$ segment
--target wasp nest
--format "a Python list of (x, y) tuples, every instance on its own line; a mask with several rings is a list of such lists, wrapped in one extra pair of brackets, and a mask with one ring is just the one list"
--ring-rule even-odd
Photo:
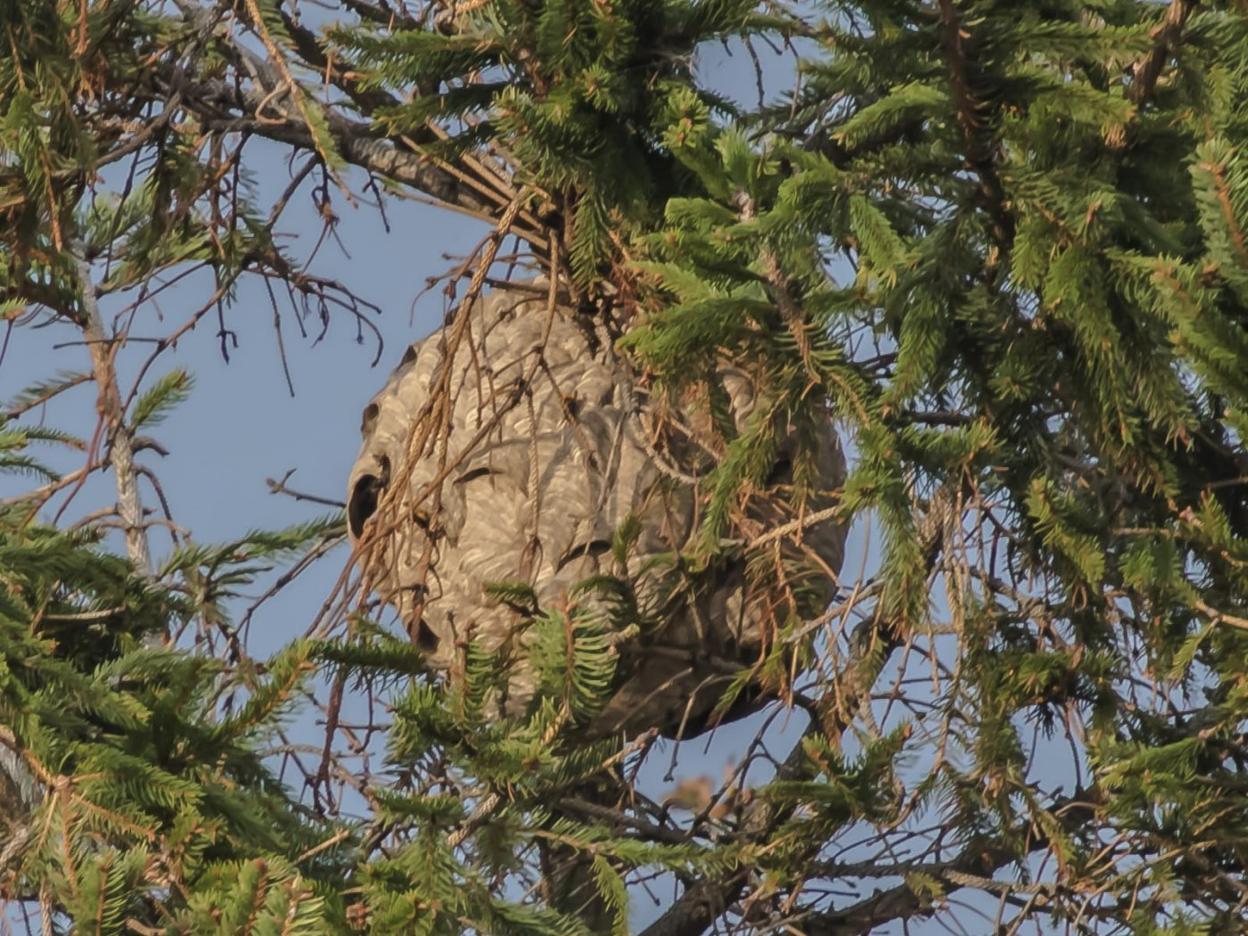
[[(397, 611), (434, 668), (456, 679), (468, 640), (496, 649), (523, 634), (525, 609), (497, 599), (486, 586), (502, 582), (526, 581), (544, 609), (564, 607), (575, 584), (597, 574), (623, 575), (644, 591), (644, 580), (681, 553), (697, 530), (699, 498), (693, 473), (707, 468), (715, 446), (698, 442), (697, 406), (661, 408), (633, 385), (609, 339), (587, 317), (562, 306), (549, 307), (542, 290), (529, 287), (494, 292), (474, 304), (466, 320), (411, 346), (386, 386), (363, 411), (363, 447), (349, 478), (349, 524), (352, 541), (365, 538), (370, 587)], [(700, 582), (656, 595), (659, 624), (619, 641), (614, 695), (588, 728), (594, 734), (655, 729), (670, 737), (700, 732), (735, 674), (758, 663), (775, 608), (751, 586), (744, 558), (715, 566)], [(828, 521), (784, 540), (783, 552), (811, 569), (802, 591), (806, 614), (818, 614), (832, 599), (844, 545), (844, 528)], [(844, 459), (830, 420), (812, 443), (821, 492), (807, 502), (808, 512), (828, 506), (844, 478)], [(726, 365), (718, 371), (739, 427), (755, 406), (756, 388), (746, 374)], [(757, 530), (793, 519), (782, 497), (761, 497), (749, 511)], [(533, 694), (533, 674), (521, 662), (500, 704), (519, 712)], [(616, 567), (610, 546), (617, 531), (633, 517), (641, 527), (624, 569)], [(790, 437), (781, 445), (770, 481), (777, 492), (791, 482)], [(747, 694), (725, 716), (734, 718), (758, 703)], [(429, 404), (438, 397), (449, 402), (445, 411)]]

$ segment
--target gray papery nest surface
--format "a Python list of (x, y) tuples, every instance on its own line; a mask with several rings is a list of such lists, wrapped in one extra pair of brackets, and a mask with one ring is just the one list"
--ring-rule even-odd
[[(380, 599), (395, 608), (432, 667), (456, 679), (466, 641), (477, 640), (492, 651), (524, 639), (526, 610), (488, 594), (488, 584), (521, 581), (530, 584), (542, 608), (566, 608), (571, 589), (591, 575), (605, 574), (626, 577), (656, 613), (656, 623), (619, 636), (614, 695), (585, 729), (595, 735), (656, 729), (668, 737), (688, 736), (709, 727), (708, 718), (735, 673), (757, 663), (764, 645), (768, 599), (751, 587), (744, 557), (716, 564), (694, 585), (672, 572), (673, 561), (696, 533), (699, 501), (694, 474), (713, 466), (712, 446), (701, 442), (697, 408), (661, 407), (634, 383), (613, 344), (592, 318), (546, 300), (533, 286), (492, 292), (472, 304), (468, 328), (450, 364), (451, 413), (445, 432), (412, 461), (406, 456), (447, 344), (447, 329), (411, 346), (389, 381), (363, 412), (363, 446), (349, 477), (349, 523), (352, 540), (374, 538), (365, 578)], [(771, 547), (807, 569), (801, 590), (805, 614), (818, 614), (832, 600), (843, 555), (845, 527), (829, 520)], [(768, 486), (745, 512), (755, 529), (773, 529), (796, 515), (781, 493), (792, 480), (790, 432), (778, 454)], [(812, 513), (834, 504), (846, 472), (840, 444), (830, 418), (811, 444), (820, 481), (805, 510)], [(759, 396), (750, 377), (730, 366), (718, 367), (736, 424), (744, 427)], [(521, 658), (498, 705), (510, 712), (521, 712), (534, 693), (534, 673)], [(617, 568), (610, 546), (618, 529), (635, 516), (641, 531), (624, 568)], [(758, 706), (758, 693), (745, 693), (722, 717), (736, 718)], [(456, 466), (439, 480), (440, 465)]]

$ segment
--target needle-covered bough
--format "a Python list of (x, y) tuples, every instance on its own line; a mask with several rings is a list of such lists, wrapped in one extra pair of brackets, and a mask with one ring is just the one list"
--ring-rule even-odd
[[(776, 653), (777, 621), (818, 615), (833, 599), (846, 532), (834, 519), (806, 526), (801, 519), (834, 506), (846, 468), (832, 420), (802, 438), (806, 496), (795, 504), (793, 477), (797, 434), (782, 412), (762, 412), (768, 395), (760, 379), (727, 361), (710, 367), (716, 387), (699, 400), (665, 398), (634, 377), (603, 320), (547, 296), (546, 284), (519, 284), (487, 294), (444, 330), (411, 346), (387, 384), (363, 411), (363, 446), (349, 479), (349, 526), (364, 558), (366, 582), (381, 600), (395, 608), (432, 667), (453, 681), (462, 673), (470, 643), (514, 661), (492, 704), (518, 715), (533, 698), (539, 678), (525, 652), (539, 610), (558, 609), (568, 620), (625, 597), (633, 610), (631, 620), (606, 634), (615, 663), (607, 692), (583, 727), (591, 736), (656, 729), (666, 737), (688, 736), (749, 712), (784, 689), (761, 662)], [(778, 420), (773, 463), (737, 512), (729, 548), (708, 562), (700, 529), (708, 482), (723, 456), (725, 439), (760, 417)], [(801, 531), (751, 551), (744, 546), (784, 524)]]

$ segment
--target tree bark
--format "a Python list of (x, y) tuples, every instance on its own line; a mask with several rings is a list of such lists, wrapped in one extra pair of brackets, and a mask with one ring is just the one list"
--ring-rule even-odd
[(80, 325), (91, 356), (93, 375), (98, 388), (98, 409), (105, 438), (104, 442), (113, 471), (117, 494), (117, 510), (124, 533), (128, 557), (139, 575), (151, 575), (152, 567), (134, 457), (132, 432), (126, 421), (115, 368), (115, 358), (123, 340), (106, 335), (98, 303), (98, 295), (83, 244), (77, 243), (70, 247), (81, 295), (82, 318)]

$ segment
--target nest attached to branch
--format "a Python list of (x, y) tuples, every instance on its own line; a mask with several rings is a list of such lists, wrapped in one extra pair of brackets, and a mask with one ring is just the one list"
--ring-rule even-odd
[[(726, 708), (714, 711), (725, 690), (746, 671), (755, 676), (774, 639), (778, 606), (816, 616), (833, 600), (846, 530), (833, 520), (804, 528), (790, 500), (794, 432), (782, 442), (766, 487), (748, 498), (737, 523), (743, 540), (788, 523), (794, 533), (774, 537), (752, 564), (743, 549), (691, 576), (672, 574), (692, 547), (705, 497), (698, 484), (724, 447), (697, 401), (662, 401), (637, 383), (601, 317), (570, 309), (545, 282), (514, 285), (465, 302), (445, 329), (411, 346), (387, 384), (363, 411), (363, 446), (349, 478), (348, 521), (364, 572), (364, 586), (397, 612), (432, 667), (453, 681), (462, 673), (465, 649), (474, 640), (492, 651), (523, 646), (528, 609), (498, 599), (491, 585), (525, 582), (542, 608), (569, 609), (580, 582), (601, 575), (629, 581), (655, 612), (654, 623), (616, 634), (617, 663), (609, 700), (584, 729), (594, 735), (657, 729), (667, 737), (688, 736), (747, 713), (785, 688), (759, 677)], [(812, 442), (819, 490), (803, 507), (810, 514), (834, 505), (846, 471), (839, 442), (830, 420)], [(733, 366), (716, 368), (729, 397), (732, 421), (743, 427), (761, 398), (757, 380)], [(521, 654), (496, 705), (511, 714), (522, 712), (535, 693), (535, 674)], [(780, 577), (752, 574), (756, 567), (805, 570), (800, 588)], [(626, 524), (638, 532), (623, 563), (611, 545)]]

